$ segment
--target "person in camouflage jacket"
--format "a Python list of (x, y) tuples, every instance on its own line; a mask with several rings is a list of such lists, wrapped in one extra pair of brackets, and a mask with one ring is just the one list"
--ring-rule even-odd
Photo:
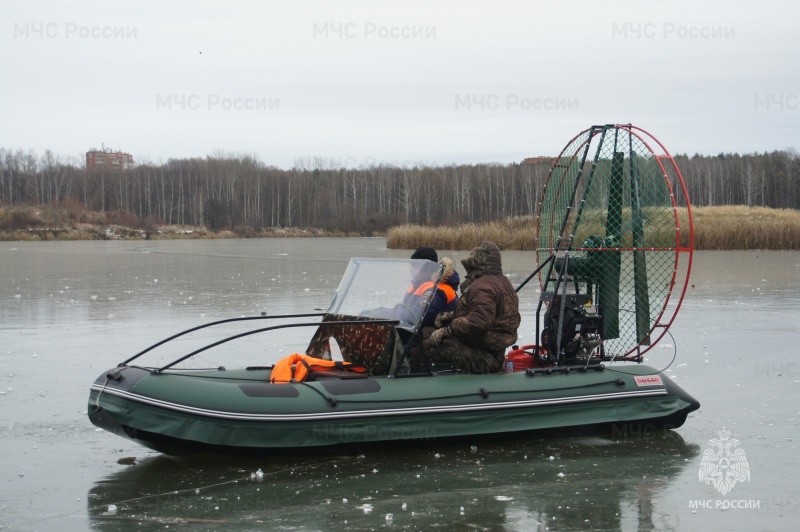
[(518, 329), (521, 319), (519, 311), (519, 300), (515, 290), (508, 279), (503, 275), (500, 250), (493, 242), (481, 241), (462, 262), (466, 270), (466, 276), (460, 287), (462, 293), (454, 312), (440, 314), (436, 321), (438, 328), (423, 344), (424, 351), (416, 353), (417, 362), (421, 362), (420, 357), (424, 356), (428, 361), (453, 363), (457, 369), (475, 373), (487, 373), (500, 371), (506, 348), (516, 342)]

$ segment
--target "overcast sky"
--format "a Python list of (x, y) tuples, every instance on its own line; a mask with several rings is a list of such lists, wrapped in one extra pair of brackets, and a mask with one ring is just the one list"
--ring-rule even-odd
[(765, 151), (800, 146), (800, 8), (790, 0), (752, 2), (624, 1), (507, 2), (365, 1), (69, 1), (5, 2), (1, 9), (0, 147), (53, 152), (82, 161), (84, 151), (103, 145), (132, 153), (137, 162), (161, 163), (170, 158), (203, 157), (218, 151), (256, 154), (266, 164), (290, 169), (302, 157), (324, 157), (350, 167), (386, 162), (399, 164), (506, 163), (537, 155), (556, 155), (574, 135), (593, 124), (632, 123), (654, 134), (673, 154)]

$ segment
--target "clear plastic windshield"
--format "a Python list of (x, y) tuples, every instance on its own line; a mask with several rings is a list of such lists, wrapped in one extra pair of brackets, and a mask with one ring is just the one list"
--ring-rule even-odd
[(437, 263), (426, 260), (414, 259), (392, 259), (352, 258), (329, 307), (328, 313), (384, 319), (399, 320), (401, 327), (415, 330), (419, 325), (429, 305), (444, 268)]

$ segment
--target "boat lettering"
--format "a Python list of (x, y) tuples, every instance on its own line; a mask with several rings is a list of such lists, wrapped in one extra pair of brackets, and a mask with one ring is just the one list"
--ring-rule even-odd
[(661, 377), (658, 375), (649, 375), (647, 376), (635, 376), (634, 379), (638, 387), (647, 386), (662, 386), (663, 384)]

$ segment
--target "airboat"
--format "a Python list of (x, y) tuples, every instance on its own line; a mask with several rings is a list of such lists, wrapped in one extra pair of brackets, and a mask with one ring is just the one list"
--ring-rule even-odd
[[(421, 324), (426, 308), (403, 305), (411, 269), (429, 277), (434, 284), (440, 281), (442, 266), (426, 260), (352, 258), (327, 310), (321, 313), (231, 318), (197, 326), (162, 340), (104, 372), (91, 385), (87, 414), (94, 425), (166, 454), (208, 453), (267, 453), (299, 449), (452, 440), (544, 431), (587, 433), (613, 430), (676, 429), (700, 404), (660, 370), (645, 364), (644, 353), (657, 346), (672, 324), (686, 292), (692, 260), (693, 236), (691, 210), (681, 173), (666, 149), (652, 135), (632, 125), (602, 125), (583, 130), (567, 144), (552, 166), (537, 210), (536, 269), (517, 287), (518, 292), (538, 276), (536, 344), (511, 347), (502, 373), (473, 375), (434, 361), (412, 372), (409, 362), (410, 349), (420, 345)], [(276, 366), (194, 368), (187, 362), (204, 353), (244, 337), (289, 330), (304, 340), (291, 361), (298, 377), (276, 381)], [(249, 329), (221, 338), (161, 365), (138, 364), (140, 357), (184, 336), (240, 321)], [(314, 366), (313, 360), (330, 361)]]

